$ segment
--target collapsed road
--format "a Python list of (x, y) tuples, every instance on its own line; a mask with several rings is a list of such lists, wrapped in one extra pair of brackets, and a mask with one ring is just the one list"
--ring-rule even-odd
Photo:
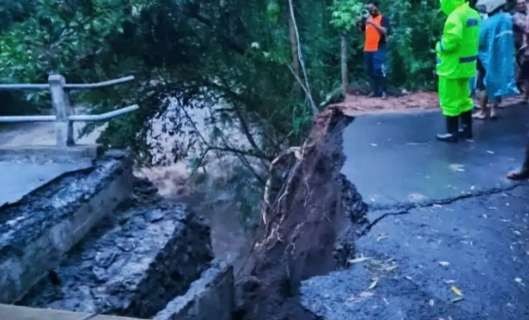
[[(210, 249), (209, 231), (197, 217), (180, 204), (167, 202), (151, 194), (146, 202), (133, 202), (124, 195), (137, 194), (137, 188), (131, 186), (131, 170), (127, 155), (119, 153), (98, 159), (88, 169), (65, 173), (16, 202), (1, 209), (1, 227), (5, 229), (0, 265), (4, 302), (34, 307), (63, 309), (73, 311), (171, 319), (211, 319), (213, 311), (219, 320), (230, 319), (235, 300), (234, 289), (241, 288), (234, 317), (277, 319), (282, 315), (292, 315), (304, 320), (310, 317), (297, 302), (295, 291), (300, 281), (308, 277), (336, 270), (338, 260), (345, 261), (354, 254), (354, 234), (345, 222), (361, 219), (367, 210), (357, 191), (340, 173), (344, 161), (340, 134), (350, 120), (336, 109), (330, 109), (319, 116), (309, 139), (300, 150), (285, 153), (275, 165), (266, 200), (277, 204), (279, 211), (270, 207), (264, 212), (266, 224), (257, 237), (257, 243), (235, 278), (239, 284), (235, 288), (231, 267), (212, 261)], [(282, 233), (291, 237), (286, 247), (281, 238)], [(256, 277), (261, 284), (257, 289), (251, 285)], [(309, 238), (319, 238), (319, 242), (310, 243)], [(284, 292), (285, 283), (293, 289)], [(281, 298), (287, 297), (287, 303), (283, 305)]]
[(346, 163), (343, 171), (350, 180), (354, 182), (370, 206), (369, 222), (360, 231), (361, 237), (356, 241), (357, 257), (348, 261), (350, 266), (343, 270), (305, 281), (301, 287), (302, 304), (322, 319), (392, 319), (529, 319), (529, 279), (526, 271), (529, 260), (529, 184), (514, 184), (505, 179), (505, 174), (521, 164), (528, 125), (529, 110), (523, 105), (504, 110), (501, 121), (477, 124), (475, 141), (451, 145), (440, 144), (432, 138), (442, 124), (437, 114), (431, 113), (361, 117), (344, 132)]
[(106, 314), (115, 314), (145, 318), (152, 317), (176, 296), (184, 294), (190, 284), (201, 275), (212, 258), (209, 243), (209, 231), (202, 221), (182, 204), (162, 201), (134, 202), (128, 208), (121, 208), (119, 213), (108, 217), (94, 229), (81, 245), (70, 252), (64, 262), (29, 292), (19, 304), (27, 306)]
[[(436, 143), (432, 138), (439, 123), (434, 113), (360, 117), (354, 123), (344, 110), (330, 107), (318, 117), (309, 137), (303, 146), (289, 149), (273, 162), (264, 198), (262, 214), (263, 223), (248, 255), (243, 259), (242, 268), (233, 275), (230, 267), (212, 260), (208, 228), (181, 203), (172, 203), (158, 198), (149, 183), (135, 184), (132, 200), (110, 202), (112, 215), (101, 215), (96, 225), (77, 246), (58, 247), (53, 264), (39, 264), (28, 283), (13, 285), (16, 274), (2, 273), (3, 288), (17, 288), (4, 300), (25, 305), (161, 319), (248, 319), (447, 319), (525, 319), (529, 313), (529, 280), (525, 271), (529, 260), (529, 185), (513, 184), (503, 179), (503, 174), (521, 162), (521, 148), (525, 138), (527, 109), (513, 108), (505, 112), (504, 121), (478, 126), (475, 141), (452, 146)], [(35, 225), (45, 214), (30, 215), (23, 208), (43, 202), (38, 208), (52, 212), (59, 222), (77, 209), (66, 201), (55, 201), (56, 210), (44, 204), (45, 199), (72, 199), (67, 191), (75, 186), (72, 180), (85, 178), (77, 173), (68, 173), (50, 184), (59, 186), (35, 191), (17, 203), (1, 208), (4, 227), (11, 228), (19, 221)], [(123, 155), (101, 161), (84, 173), (94, 177), (97, 187), (84, 189), (94, 195), (123, 171)], [(1, 267), (11, 271), (29, 243), (42, 239), (60, 245), (60, 237), (31, 237), (23, 243), (10, 236), (17, 228), (5, 233)], [(46, 235), (46, 226), (33, 229)], [(32, 266), (29, 259), (21, 267)]]
[(65, 174), (25, 196), (18, 202), (0, 207), (0, 288), (0, 302), (11, 303), (21, 298), (45, 273), (58, 265), (64, 254), (79, 242), (107, 214), (112, 211), (127, 198), (130, 190), (130, 164), (123, 155), (103, 157), (88, 169)]

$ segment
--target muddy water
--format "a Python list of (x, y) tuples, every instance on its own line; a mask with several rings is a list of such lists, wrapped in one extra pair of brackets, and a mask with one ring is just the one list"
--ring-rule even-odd
[[(192, 162), (202, 157), (207, 144), (214, 145), (226, 145), (234, 148), (249, 149), (250, 145), (241, 131), (237, 122), (224, 119), (221, 122), (218, 110), (229, 107), (226, 103), (183, 100), (173, 96), (164, 102), (167, 106), (165, 111), (151, 121), (147, 142), (153, 155), (154, 167), (137, 169), (136, 175), (151, 181), (158, 189), (160, 195), (167, 199), (182, 201), (188, 204), (194, 212), (206, 218), (210, 224), (213, 250), (216, 257), (234, 264), (236, 269), (240, 263), (239, 258), (248, 248), (252, 234), (250, 226), (255, 221), (261, 195), (261, 189), (252, 193), (251, 188), (240, 186), (252, 179), (241, 174), (240, 160), (233, 156), (222, 154), (208, 154), (204, 159), (205, 166), (192, 176)], [(258, 129), (253, 129), (254, 138), (259, 141)], [(244, 194), (245, 199), (241, 199), (240, 188), (245, 189)], [(223, 132), (219, 142), (217, 130)], [(249, 206), (253, 214), (246, 213)]]
[(166, 199), (185, 202), (195, 213), (204, 217), (210, 226), (212, 246), (215, 257), (234, 264), (238, 270), (241, 263), (240, 258), (248, 249), (252, 236), (252, 231), (241, 217), (243, 215), (235, 193), (228, 188), (224, 189), (208, 188), (202, 184), (198, 185), (189, 177), (189, 171), (182, 162), (171, 166), (150, 168), (138, 170), (137, 175), (149, 179), (158, 189), (159, 194)]

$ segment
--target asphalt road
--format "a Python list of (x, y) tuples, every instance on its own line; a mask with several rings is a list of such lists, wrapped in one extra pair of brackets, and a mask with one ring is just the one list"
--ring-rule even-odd
[(514, 184), (504, 179), (505, 173), (521, 164), (528, 129), (529, 107), (516, 107), (502, 112), (502, 118), (495, 122), (484, 123), (477, 126), (475, 141), (450, 146), (433, 140), (435, 133), (443, 127), (442, 120), (437, 113), (406, 115), (387, 115), (359, 118), (345, 131), (345, 152), (348, 158), (344, 172), (359, 189), (371, 207), (369, 217), (372, 224), (365, 229), (365, 234), (356, 243), (358, 260), (353, 261), (350, 268), (329, 275), (308, 280), (301, 289), (303, 305), (326, 320), (344, 319), (359, 320), (369, 319), (386, 320), (415, 319), (444, 320), (475, 319), (516, 320), (529, 319), (529, 184)]
[(471, 142), (462, 142), (456, 145), (445, 144), (434, 140), (436, 133), (444, 130), (444, 121), (438, 113), (434, 112), (411, 114), (394, 114), (359, 117), (344, 133), (344, 149), (347, 159), (343, 172), (358, 188), (367, 203), (376, 208), (393, 206), (397, 203), (426, 202), (497, 187), (502, 188), (512, 184), (505, 179), (505, 174), (521, 164), (529, 130), (529, 107), (521, 106), (507, 109), (501, 112), (501, 119), (491, 122), (478, 122), (475, 126), (475, 140)]

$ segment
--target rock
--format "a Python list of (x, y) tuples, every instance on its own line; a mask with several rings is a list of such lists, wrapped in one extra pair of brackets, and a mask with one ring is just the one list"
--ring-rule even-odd
[(108, 268), (115, 260), (117, 256), (117, 252), (110, 251), (110, 247), (108, 251), (98, 252), (95, 257), (96, 264), (100, 267), (103, 268)]
[(95, 267), (92, 268), (92, 271), (96, 279), (101, 283), (105, 282), (108, 278), (108, 275), (106, 269), (95, 266)]
[(135, 249), (136, 245), (135, 246), (135, 241), (131, 239), (116, 239), (116, 241), (115, 243), (118, 248), (126, 252), (129, 252)]
[(163, 210), (153, 210), (155, 211), (150, 211), (145, 214), (145, 218), (150, 222), (152, 223), (157, 222), (164, 219), (164, 215), (162, 211)]

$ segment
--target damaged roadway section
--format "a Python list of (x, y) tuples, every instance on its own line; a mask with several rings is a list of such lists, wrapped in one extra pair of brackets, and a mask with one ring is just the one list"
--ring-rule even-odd
[(57, 266), (64, 254), (84, 237), (89, 231), (105, 215), (111, 212), (118, 204), (129, 196), (130, 188), (130, 164), (122, 159), (122, 155), (104, 157), (91, 168), (62, 176), (25, 197), (17, 203), (0, 208), (0, 289), (0, 303), (11, 303), (19, 299), (51, 269)]
[(503, 111), (501, 120), (477, 125), (475, 142), (463, 142), (457, 145), (444, 145), (433, 140), (434, 133), (442, 128), (441, 119), (436, 114), (390, 115), (360, 118), (344, 132), (345, 152), (348, 158), (343, 172), (356, 185), (370, 204), (369, 220), (356, 243), (357, 257), (349, 261), (350, 266), (344, 270), (305, 281), (301, 287), (303, 305), (322, 319), (392, 319), (529, 319), (529, 278), (526, 271), (529, 261), (529, 184), (512, 184), (503, 178), (507, 171), (516, 167), (522, 162), (523, 150), (528, 128), (529, 109), (521, 106)]
[(340, 262), (354, 254), (355, 224), (364, 218), (366, 207), (354, 186), (346, 182), (341, 172), (345, 158), (342, 149), (342, 131), (353, 119), (345, 116), (338, 108), (329, 108), (317, 116), (309, 137), (301, 147), (287, 150), (274, 160), (271, 167), (270, 177), (267, 183), (262, 212), (262, 223), (258, 232), (257, 239), (241, 271), (236, 274), (236, 319), (267, 320), (299, 319), (304, 320), (317, 319), (300, 306), (297, 294), (301, 281), (314, 276), (324, 274), (336, 269)]
[(144, 318), (152, 317), (166, 305), (174, 297), (185, 293), (189, 286), (207, 267), (211, 259), (208, 227), (182, 204), (160, 201), (149, 204), (143, 203), (134, 205), (127, 209), (123, 208), (116, 214), (110, 216), (68, 255), (67, 259), (45, 279), (34, 288), (20, 303), (27, 306), (106, 314), (116, 314)]

